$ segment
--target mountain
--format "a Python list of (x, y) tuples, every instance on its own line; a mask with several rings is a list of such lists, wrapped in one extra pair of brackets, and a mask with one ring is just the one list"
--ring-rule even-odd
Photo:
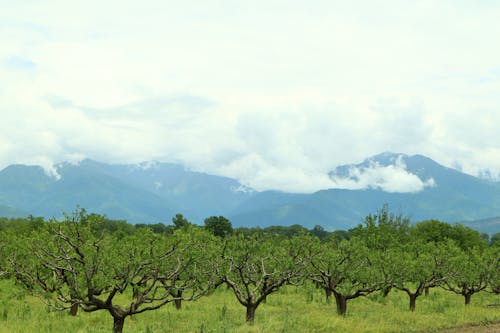
[(195, 223), (202, 223), (204, 218), (213, 215), (223, 215), (229, 218), (235, 226), (259, 226), (300, 224), (309, 228), (319, 224), (329, 230), (350, 228), (362, 222), (364, 217), (387, 204), (392, 211), (408, 216), (414, 221), (429, 219), (463, 223), (474, 228), (491, 233), (500, 231), (500, 219), (491, 217), (500, 216), (500, 183), (471, 176), (443, 166), (425, 156), (388, 153), (383, 153), (366, 159), (360, 163), (340, 166), (328, 173), (332, 182), (332, 188), (309, 194), (288, 193), (279, 191), (254, 191), (234, 179), (191, 171), (178, 164), (152, 162), (137, 164), (108, 164), (86, 159), (77, 164), (62, 163), (55, 166), (58, 176), (50, 176), (39, 166), (11, 165), (0, 171), (0, 216), (25, 216), (29, 214), (48, 217), (59, 217), (63, 212), (70, 212), (78, 205), (92, 212), (104, 214), (113, 219), (124, 219), (133, 223), (146, 223), (167, 222), (177, 213), (181, 213)]
[[(367, 214), (375, 212), (385, 204), (389, 204), (391, 210), (410, 217), (414, 221), (437, 219), (449, 222), (468, 221), (469, 225), (477, 227), (488, 232), (500, 231), (500, 223), (494, 223), (485, 229), (482, 224), (472, 221), (500, 215), (500, 184), (471, 176), (443, 166), (422, 155), (409, 156), (404, 154), (384, 153), (369, 158), (360, 163), (340, 166), (328, 173), (336, 185), (349, 185), (344, 189), (329, 189), (292, 199), (279, 192), (256, 194), (250, 202), (266, 201), (271, 203), (265, 207), (257, 206), (253, 209), (246, 204), (244, 213), (237, 213), (230, 218), (238, 224), (247, 225), (252, 221), (257, 221), (262, 225), (276, 225), (296, 223), (309, 227), (318, 224), (330, 229), (350, 228), (360, 223)], [(404, 192), (401, 184), (409, 185)], [(266, 196), (265, 200), (261, 200), (260, 196)]]
[[(137, 165), (106, 164), (87, 159), (78, 164), (62, 163), (55, 166), (59, 177), (52, 177), (46, 174), (40, 166), (11, 165), (0, 172), (0, 207), (5, 206), (16, 210), (46, 217), (61, 216), (62, 212), (70, 212), (78, 205), (90, 211), (105, 214), (111, 218), (124, 219), (134, 223), (155, 223), (161, 221), (168, 222), (175, 213), (182, 213), (189, 219), (199, 222), (205, 217), (213, 215), (222, 215), (235, 207), (254, 192), (233, 179), (189, 171), (179, 165), (164, 163), (145, 163)], [(11, 212), (8, 216), (17, 215)]]
[(500, 217), (492, 217), (494, 218), (489, 218), (472, 221), (467, 221), (459, 222), (462, 224), (469, 227), (486, 233), (493, 234), (499, 232), (500, 232)]

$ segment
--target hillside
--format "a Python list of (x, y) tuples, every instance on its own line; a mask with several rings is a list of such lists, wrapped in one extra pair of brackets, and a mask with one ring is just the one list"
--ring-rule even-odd
[(256, 192), (234, 179), (191, 171), (180, 165), (155, 162), (136, 164), (108, 164), (86, 159), (77, 164), (62, 163), (55, 166), (59, 177), (48, 176), (40, 166), (11, 165), (0, 171), (0, 216), (24, 216), (30, 214), (48, 217), (59, 217), (63, 211), (70, 212), (78, 205), (90, 211), (104, 214), (115, 219), (125, 219), (133, 223), (169, 222), (173, 215), (180, 212), (196, 223), (202, 223), (205, 216), (222, 215), (229, 217), (235, 226), (259, 226), (299, 224), (311, 228), (315, 225), (321, 225), (329, 230), (350, 228), (361, 222), (364, 216), (374, 212), (385, 204), (389, 204), (390, 209), (408, 216), (414, 221), (434, 218), (449, 222), (460, 222), (486, 232), (499, 232), (500, 220), (490, 218), (500, 215), (500, 184), (471, 176), (443, 166), (425, 156), (384, 153), (369, 158), (360, 163), (340, 166), (331, 171), (332, 188), (309, 194), (299, 194), (276, 191)]

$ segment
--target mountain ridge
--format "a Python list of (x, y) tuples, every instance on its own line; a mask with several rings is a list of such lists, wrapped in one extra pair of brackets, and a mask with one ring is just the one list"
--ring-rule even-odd
[[(108, 164), (88, 159), (75, 163), (62, 162), (54, 166), (58, 175), (50, 175), (39, 166), (11, 165), (0, 171), (0, 215), (13, 216), (26, 213), (46, 217), (55, 217), (72, 210), (78, 205), (90, 211), (104, 214), (115, 219), (125, 219), (133, 223), (145, 223), (168, 222), (175, 213), (181, 213), (196, 223), (201, 223), (205, 217), (216, 215), (228, 216), (235, 226), (259, 226), (299, 224), (311, 228), (315, 225), (321, 225), (327, 229), (348, 229), (362, 222), (363, 217), (386, 204), (393, 210), (409, 216), (414, 221), (433, 218), (451, 222), (462, 222), (474, 225), (474, 220), (489, 219), (500, 215), (500, 184), (469, 175), (442, 165), (423, 155), (410, 155), (386, 152), (368, 158), (360, 163), (339, 166), (327, 174), (332, 180), (344, 184), (347, 188), (330, 188), (307, 194), (291, 193), (280, 191), (256, 191), (232, 178), (191, 171), (179, 164), (156, 162), (145, 162), (138, 164)], [(492, 222), (476, 224), (484, 231), (491, 232), (500, 230), (500, 221), (493, 218)], [(411, 191), (404, 192), (405, 187)]]

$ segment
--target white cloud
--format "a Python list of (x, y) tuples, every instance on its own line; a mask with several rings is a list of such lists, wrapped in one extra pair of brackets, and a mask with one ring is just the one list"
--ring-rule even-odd
[[(2, 3), (0, 15), (0, 111), (0, 167), (13, 163), (39, 163), (40, 158), (53, 162), (88, 157), (109, 162), (136, 162), (151, 160), (182, 162), (191, 168), (236, 177), (255, 187), (310, 191), (331, 185), (325, 174), (337, 165), (349, 163), (383, 151), (421, 153), (450, 166), (457, 162), (470, 174), (489, 169), (494, 174), (500, 173), (500, 143), (496, 126), (500, 121), (500, 47), (496, 40), (500, 32), (500, 4), (486, 1), (353, 1), (347, 2), (314, 0), (307, 2), (278, 0), (243, 2), (224, 1), (182, 2), (148, 0), (140, 3), (117, 1), (11, 1)], [(378, 173), (392, 173), (410, 188), (418, 188), (418, 181), (397, 169), (379, 169)], [(390, 182), (383, 185), (391, 191), (399, 188)], [(366, 179), (377, 180), (375, 173)]]
[(419, 192), (423, 190), (427, 187), (434, 187), (436, 184), (433, 178), (425, 180), (420, 179), (417, 175), (411, 173), (406, 170), (406, 166), (400, 157), (395, 164), (387, 165), (381, 165), (377, 162), (371, 160), (368, 167), (356, 167), (354, 166), (350, 168), (346, 177), (340, 177), (332, 174), (331, 178), (336, 188), (353, 189), (379, 189), (388, 192)]

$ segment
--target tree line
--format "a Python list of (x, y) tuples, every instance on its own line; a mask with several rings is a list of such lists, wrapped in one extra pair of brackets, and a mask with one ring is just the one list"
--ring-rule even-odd
[(466, 305), (470, 303), (473, 295), (479, 292), (500, 293), (500, 241), (497, 233), (491, 239), (469, 228), (433, 220), (411, 224), (409, 219), (392, 213), (385, 206), (374, 214), (368, 215), (361, 224), (351, 230), (329, 232), (318, 226), (310, 230), (300, 226), (259, 228), (233, 228), (230, 221), (221, 215), (206, 218), (203, 226), (194, 225), (180, 214), (173, 217), (171, 225), (133, 225), (79, 209), (60, 220), (31, 217), (24, 219), (0, 219), (0, 277), (14, 279), (31, 293), (42, 298), (48, 305), (59, 310), (68, 309), (70, 314), (76, 315), (79, 309), (86, 312), (107, 311), (113, 320), (113, 332), (122, 332), (126, 318), (173, 303), (180, 310), (184, 301), (193, 301), (210, 294), (218, 287), (225, 286), (245, 309), (245, 319), (250, 324), (254, 323), (256, 310), (268, 297), (284, 286), (311, 283), (324, 292), (326, 298), (334, 298), (338, 315), (345, 315), (349, 301), (377, 292), (386, 297), (396, 288), (408, 294), (409, 310), (414, 311), (419, 297), (436, 287), (461, 295)]

